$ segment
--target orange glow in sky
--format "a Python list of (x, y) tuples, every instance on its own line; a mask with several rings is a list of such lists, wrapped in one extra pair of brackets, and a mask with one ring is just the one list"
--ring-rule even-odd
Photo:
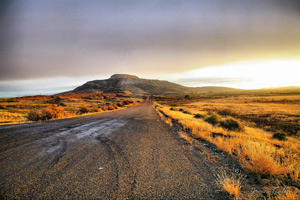
[(171, 74), (166, 77), (169, 79), (184, 85), (191, 86), (225, 86), (237, 88), (248, 89), (254, 89), (271, 87), (294, 86), (300, 86), (300, 80), (299, 76), (300, 72), (300, 60), (264, 60), (262, 61), (254, 61), (240, 62), (216, 66), (211, 66), (194, 70), (187, 71), (183, 73), (177, 74)]

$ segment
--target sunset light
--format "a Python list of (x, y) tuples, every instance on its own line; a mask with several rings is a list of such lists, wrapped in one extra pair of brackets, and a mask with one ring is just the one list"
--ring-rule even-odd
[(0, 199), (172, 199), (185, 200), (196, 199), (219, 200), (265, 199), (292, 200), (300, 199), (300, 0), (97, 0), (0, 0), (0, 189)]
[(197, 86), (218, 86), (220, 85), (230, 87), (245, 89), (255, 89), (273, 87), (298, 86), (300, 85), (299, 72), (300, 74), (300, 60), (266, 60), (262, 61), (254, 61), (240, 62), (215, 66), (210, 66), (202, 68), (195, 70), (187, 71), (181, 74), (176, 74), (168, 76), (171, 79), (179, 83), (194, 87)]

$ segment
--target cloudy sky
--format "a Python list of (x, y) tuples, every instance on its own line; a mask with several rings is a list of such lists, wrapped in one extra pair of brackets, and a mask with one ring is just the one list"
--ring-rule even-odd
[(0, 4), (0, 96), (53, 93), (71, 89), (89, 80), (108, 78), (115, 73), (125, 73), (137, 75), (146, 78), (164, 79), (188, 86), (198, 86), (215, 85), (239, 88), (257, 88), (279, 86), (300, 85), (300, 80), (295, 74), (300, 73), (300, 4), (298, 0), (225, 0), (143, 0), (109, 0), (105, 1), (89, 0), (3, 0)]

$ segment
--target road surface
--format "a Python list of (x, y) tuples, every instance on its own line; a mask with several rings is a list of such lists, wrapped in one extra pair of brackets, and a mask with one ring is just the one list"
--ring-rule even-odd
[(146, 101), (140, 105), (125, 109), (80, 117), (53, 121), (0, 127), (0, 191), (1, 199), (79, 199), (209, 199), (227, 199), (223, 192), (218, 189), (215, 183), (213, 164), (206, 162), (199, 152), (199, 148), (193, 149), (180, 137), (176, 131), (160, 120), (150, 101)]

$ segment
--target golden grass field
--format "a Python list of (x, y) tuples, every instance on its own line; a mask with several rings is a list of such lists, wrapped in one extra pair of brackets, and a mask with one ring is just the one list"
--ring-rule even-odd
[(40, 121), (38, 120), (29, 120), (28, 117), (29, 114), (48, 115), (44, 120), (49, 120), (49, 118), (55, 119), (60, 118), (65, 118), (77, 116), (85, 114), (101, 112), (123, 108), (127, 107), (142, 101), (142, 97), (129, 97), (128, 95), (120, 94), (106, 94), (101, 93), (97, 94), (73, 94), (55, 95), (47, 96), (49, 95), (37, 96), (30, 96), (11, 98), (0, 98), (0, 125), (24, 123), (32, 121)]
[[(246, 170), (258, 176), (258, 180), (268, 181), (268, 186), (279, 187), (287, 187), (291, 191), (299, 191), (295, 189), (300, 187), (300, 134), (299, 130), (300, 120), (300, 95), (296, 95), (284, 96), (281, 95), (277, 96), (260, 97), (250, 96), (239, 96), (195, 98), (191, 97), (185, 98), (180, 102), (180, 98), (168, 97), (164, 98), (161, 96), (157, 98), (156, 108), (165, 122), (172, 126), (172, 120), (177, 122), (182, 125), (191, 132), (193, 139), (203, 139), (213, 144), (219, 149), (227, 153), (238, 160), (241, 166)], [(283, 194), (276, 194), (274, 198), (281, 199), (300, 199), (300, 194), (296, 192), (288, 192)], [(227, 119), (240, 123), (241, 128), (233, 130), (222, 126)], [(234, 184), (228, 186), (228, 180), (224, 182), (223, 177), (223, 186), (227, 184), (226, 188), (232, 188), (227, 192), (236, 194), (236, 199), (239, 194), (236, 190), (238, 186), (233, 187)], [(219, 122), (213, 125), (207, 120), (212, 116), (217, 116)], [(283, 139), (278, 139), (273, 136), (276, 132), (284, 133), (287, 137)], [(235, 183), (233, 179), (231, 183)]]

